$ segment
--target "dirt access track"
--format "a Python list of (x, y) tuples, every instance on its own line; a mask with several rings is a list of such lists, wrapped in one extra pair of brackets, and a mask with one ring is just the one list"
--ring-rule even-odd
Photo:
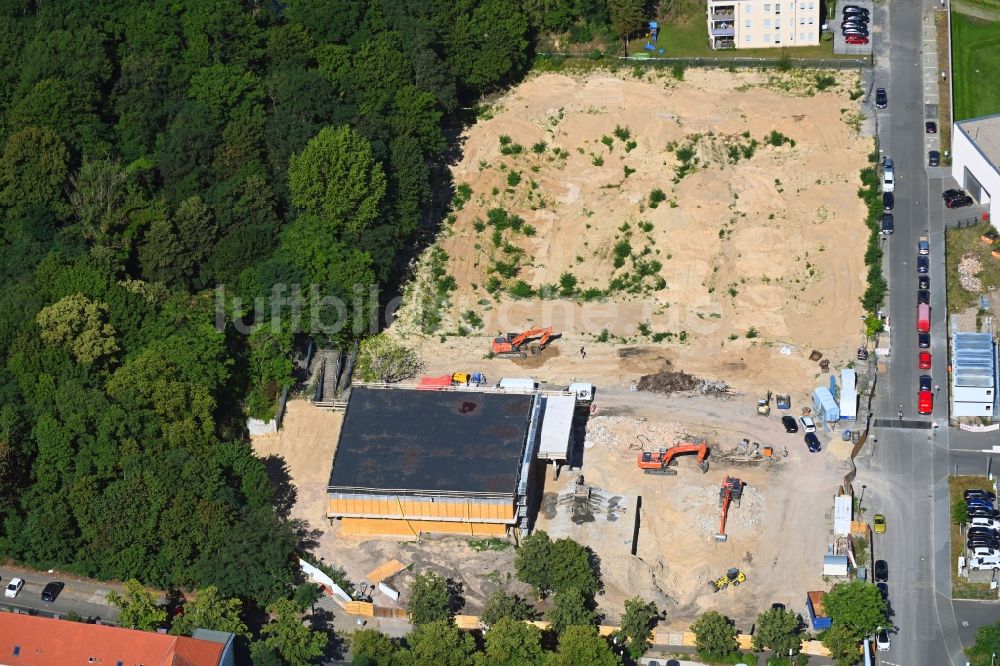
[[(813, 349), (822, 351), (837, 367), (853, 356), (862, 334), (859, 300), (865, 286), (866, 210), (857, 195), (860, 171), (872, 146), (850, 94), (859, 90), (855, 73), (686, 71), (681, 82), (664, 70), (649, 70), (641, 80), (624, 73), (542, 74), (529, 79), (494, 104), (464, 136), (463, 157), (452, 169), (457, 193), (455, 211), (408, 288), (393, 331), (412, 343), (419, 340), (430, 371), (484, 370), (492, 376), (533, 374), (543, 381), (590, 374), (625, 384), (635, 375), (661, 370), (664, 360), (699, 377), (724, 380), (741, 389), (778, 388), (792, 392), (812, 390), (818, 367), (806, 358)], [(527, 359), (519, 372), (508, 360), (483, 363), (491, 335), (549, 325), (563, 334), (543, 359)], [(443, 271), (455, 279), (440, 328), (432, 333), (424, 322)], [(614, 344), (652, 347), (622, 372)], [(571, 369), (581, 345), (587, 347), (587, 366)]]

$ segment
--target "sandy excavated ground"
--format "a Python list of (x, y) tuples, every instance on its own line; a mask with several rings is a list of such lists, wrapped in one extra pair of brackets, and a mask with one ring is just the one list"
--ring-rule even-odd
[[(462, 369), (453, 364), (481, 362), (493, 333), (551, 325), (565, 336), (550, 352), (566, 357), (586, 344), (589, 361), (600, 354), (595, 338), (606, 328), (613, 342), (651, 343), (653, 334), (667, 335), (656, 345), (679, 369), (751, 389), (780, 383), (807, 388), (817, 371), (805, 357), (816, 348), (835, 361), (851, 358), (861, 338), (859, 299), (864, 289), (865, 209), (855, 193), (871, 142), (846, 122), (857, 109), (846, 93), (857, 85), (854, 74), (838, 74), (839, 85), (818, 93), (811, 85), (815, 74), (688, 70), (681, 82), (664, 73), (638, 80), (627, 74), (594, 73), (582, 78), (544, 73), (520, 85), (495, 105), (492, 117), (471, 127), (464, 137), (463, 158), (452, 170), (456, 187), (466, 183), (473, 193), (437, 242), (447, 253), (446, 270), (457, 282), (444, 332), (472, 329), (472, 337), (440, 343), (438, 334), (426, 339), (425, 352), (432, 369)], [(638, 270), (631, 257), (617, 271), (613, 265), (613, 245), (626, 239), (639, 263), (659, 262), (665, 288), (655, 289), (656, 274), (644, 278), (641, 294), (612, 289), (604, 303), (559, 299), (513, 299), (505, 290), (518, 278), (536, 288), (557, 284), (565, 271), (575, 275), (579, 292), (592, 288), (607, 290), (612, 279)], [(493, 227), (475, 228), (496, 206), (519, 216), (536, 231), (532, 237), (507, 229), (499, 246), (493, 245)], [(494, 298), (485, 287), (498, 261), (511, 261), (521, 247), (521, 271)], [(411, 341), (418, 329), (412, 322), (423, 285), (418, 278), (394, 328)], [(698, 169), (674, 184), (678, 148), (690, 144), (697, 150)], [(748, 144), (751, 138), (761, 143), (750, 158), (731, 163), (728, 148)], [(763, 139), (775, 129), (795, 141), (795, 147), (763, 145)], [(518, 155), (501, 155), (501, 135), (524, 147)], [(626, 127), (636, 145), (630, 152), (614, 131)], [(535, 375), (565, 374), (557, 364), (545, 363)], [(648, 203), (655, 187), (668, 197), (653, 210)], [(484, 321), (477, 330), (465, 316), (471, 310)], [(508, 187), (509, 172), (520, 172), (520, 184)], [(536, 155), (531, 146), (545, 141), (545, 153)], [(744, 337), (751, 326), (760, 333), (754, 341)], [(609, 378), (628, 374), (608, 367)], [(600, 139), (612, 137), (610, 150)]]

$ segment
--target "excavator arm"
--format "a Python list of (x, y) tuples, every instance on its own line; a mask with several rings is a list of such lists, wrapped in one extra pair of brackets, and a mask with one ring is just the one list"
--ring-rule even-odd
[(531, 338), (539, 335), (543, 335), (543, 340), (546, 341), (552, 336), (553, 330), (550, 326), (549, 328), (539, 328), (531, 329), (520, 334), (511, 340), (511, 346), (516, 349), (517, 348), (524, 344), (524, 342)]

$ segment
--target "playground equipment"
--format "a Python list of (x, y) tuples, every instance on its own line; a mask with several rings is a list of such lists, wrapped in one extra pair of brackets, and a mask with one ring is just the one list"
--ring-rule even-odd
[(651, 52), (656, 52), (661, 55), (665, 52), (663, 48), (657, 48), (658, 30), (659, 30), (657, 21), (649, 21), (649, 30), (646, 43), (644, 49)]

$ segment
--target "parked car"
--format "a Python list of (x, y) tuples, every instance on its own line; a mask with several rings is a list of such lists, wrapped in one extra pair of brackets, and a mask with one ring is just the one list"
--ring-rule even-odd
[(892, 213), (883, 213), (881, 225), (881, 229), (880, 233), (886, 235), (891, 235), (894, 231), (894, 218)]
[(857, 35), (845, 35), (845, 43), (849, 45), (867, 45), (869, 41), (868, 37)]
[(842, 8), (842, 15), (853, 14), (861, 14), (866, 16), (869, 15), (869, 9), (862, 7), (853, 5), (849, 5)]
[(918, 394), (918, 413), (922, 415), (927, 415), (932, 413), (933, 409), (933, 395), (931, 391), (920, 391)]
[(41, 600), (44, 602), (51, 603), (55, 601), (65, 586), (65, 584), (61, 582), (50, 582), (45, 585), (41, 594)]
[(974, 552), (979, 551), (980, 553), (984, 549), (995, 551), (1000, 551), (1000, 540), (996, 537), (976, 536), (978, 537), (970, 537), (966, 543), (966, 548)]
[(968, 564), (970, 570), (992, 570), (996, 571), (1000, 570), (1000, 556), (992, 556), (990, 557), (979, 557), (971, 559)]
[(883, 202), (883, 208), (885, 211), (889, 211), (893, 210), (894, 206), (894, 194), (891, 192), (884, 192), (882, 196)]
[(876, 582), (887, 582), (888, 578), (888, 563), (884, 560), (876, 560), (874, 567), (874, 577)]
[(883, 514), (875, 514), (873, 521), (874, 529), (875, 533), (885, 533), (886, 529), (886, 522), (885, 518)]
[(803, 416), (799, 418), (803, 428), (806, 433), (812, 433), (816, 432), (816, 427), (815, 422), (813, 418), (809, 416)]
[(798, 426), (794, 416), (787, 415), (782, 417), (781, 421), (786, 431), (786, 433), (793, 434), (798, 432)]
[(983, 537), (992, 538), (997, 538), (1000, 533), (996, 530), (992, 528), (980, 525), (972, 525), (967, 531), (967, 538)]
[(928, 166), (932, 167), (936, 167), (940, 166), (940, 151), (928, 151)]
[(918, 274), (924, 274), (928, 273), (929, 267), (929, 261), (927, 256), (917, 256), (917, 270)]
[(970, 529), (978, 528), (980, 527), (996, 531), (1000, 530), (1000, 521), (984, 518), (973, 518), (970, 522)]
[(891, 646), (889, 635), (885, 629), (881, 629), (876, 635), (876, 647), (879, 652), (889, 651)]
[(979, 547), (972, 549), (972, 556), (977, 558), (988, 557), (1000, 556), (1000, 550), (994, 548)]
[(960, 189), (948, 189), (942, 193), (942, 198), (945, 200), (958, 196), (964, 196), (965, 192)]
[(919, 384), (919, 391), (928, 391), (932, 390), (932, 379), (930, 375), (920, 375), (918, 380)]
[(937, 123), (933, 121), (926, 121), (925, 124), (925, 132), (929, 134), (937, 134)]
[(924, 236), (918, 239), (918, 247), (917, 247), (919, 255), (929, 255), (929, 242), (928, 238)]
[(821, 444), (817, 436), (814, 432), (807, 432), (804, 437), (805, 444), (807, 445), (808, 450), (812, 453), (818, 452), (822, 450)]
[(929, 275), (918, 275), (918, 290), (925, 290), (929, 289)]
[(862, 27), (848, 27), (841, 30), (845, 38), (849, 36), (856, 36), (860, 37), (869, 38), (870, 36), (868, 30)]
[(932, 365), (932, 354), (927, 351), (920, 351), (918, 355), (918, 368), (923, 370), (927, 370), (931, 369)]
[(24, 580), (18, 577), (13, 577), (9, 582), (5, 590), (4, 596), (7, 598), (15, 598), (21, 590), (24, 584)]
[(887, 108), (887, 93), (885, 88), (877, 88), (876, 93), (876, 109), (883, 109)]
[(974, 497), (979, 497), (992, 502), (996, 500), (996, 495), (992, 492), (980, 489), (967, 489), (963, 494), (963, 498), (967, 500)]
[(884, 172), (882, 187), (883, 192), (893, 192), (895, 180), (894, 179), (894, 171), (888, 170)]
[(985, 518), (993, 520), (1000, 519), (1000, 511), (983, 507), (968, 507), (967, 514), (970, 519), (979, 518)]
[(949, 208), (960, 208), (972, 205), (975, 201), (968, 195), (964, 196), (956, 197), (946, 200), (945, 205)]
[(850, 26), (861, 26), (867, 29), (869, 21), (868, 17), (857, 15), (850, 15), (844, 17), (840, 27), (843, 28)]
[(882, 596), (883, 600), (887, 602), (889, 596), (888, 591), (888, 587), (887, 583), (881, 582), (875, 584), (876, 586)]
[(990, 511), (996, 510), (994, 504), (988, 500), (973, 497), (966, 499), (967, 508), (970, 510), (975, 509), (984, 509)]
[(931, 339), (929, 333), (918, 333), (918, 347), (922, 349), (926, 349), (930, 347)]
[(918, 305), (923, 304), (929, 304), (929, 300), (930, 298), (928, 290), (918, 290), (917, 295), (917, 301)]

